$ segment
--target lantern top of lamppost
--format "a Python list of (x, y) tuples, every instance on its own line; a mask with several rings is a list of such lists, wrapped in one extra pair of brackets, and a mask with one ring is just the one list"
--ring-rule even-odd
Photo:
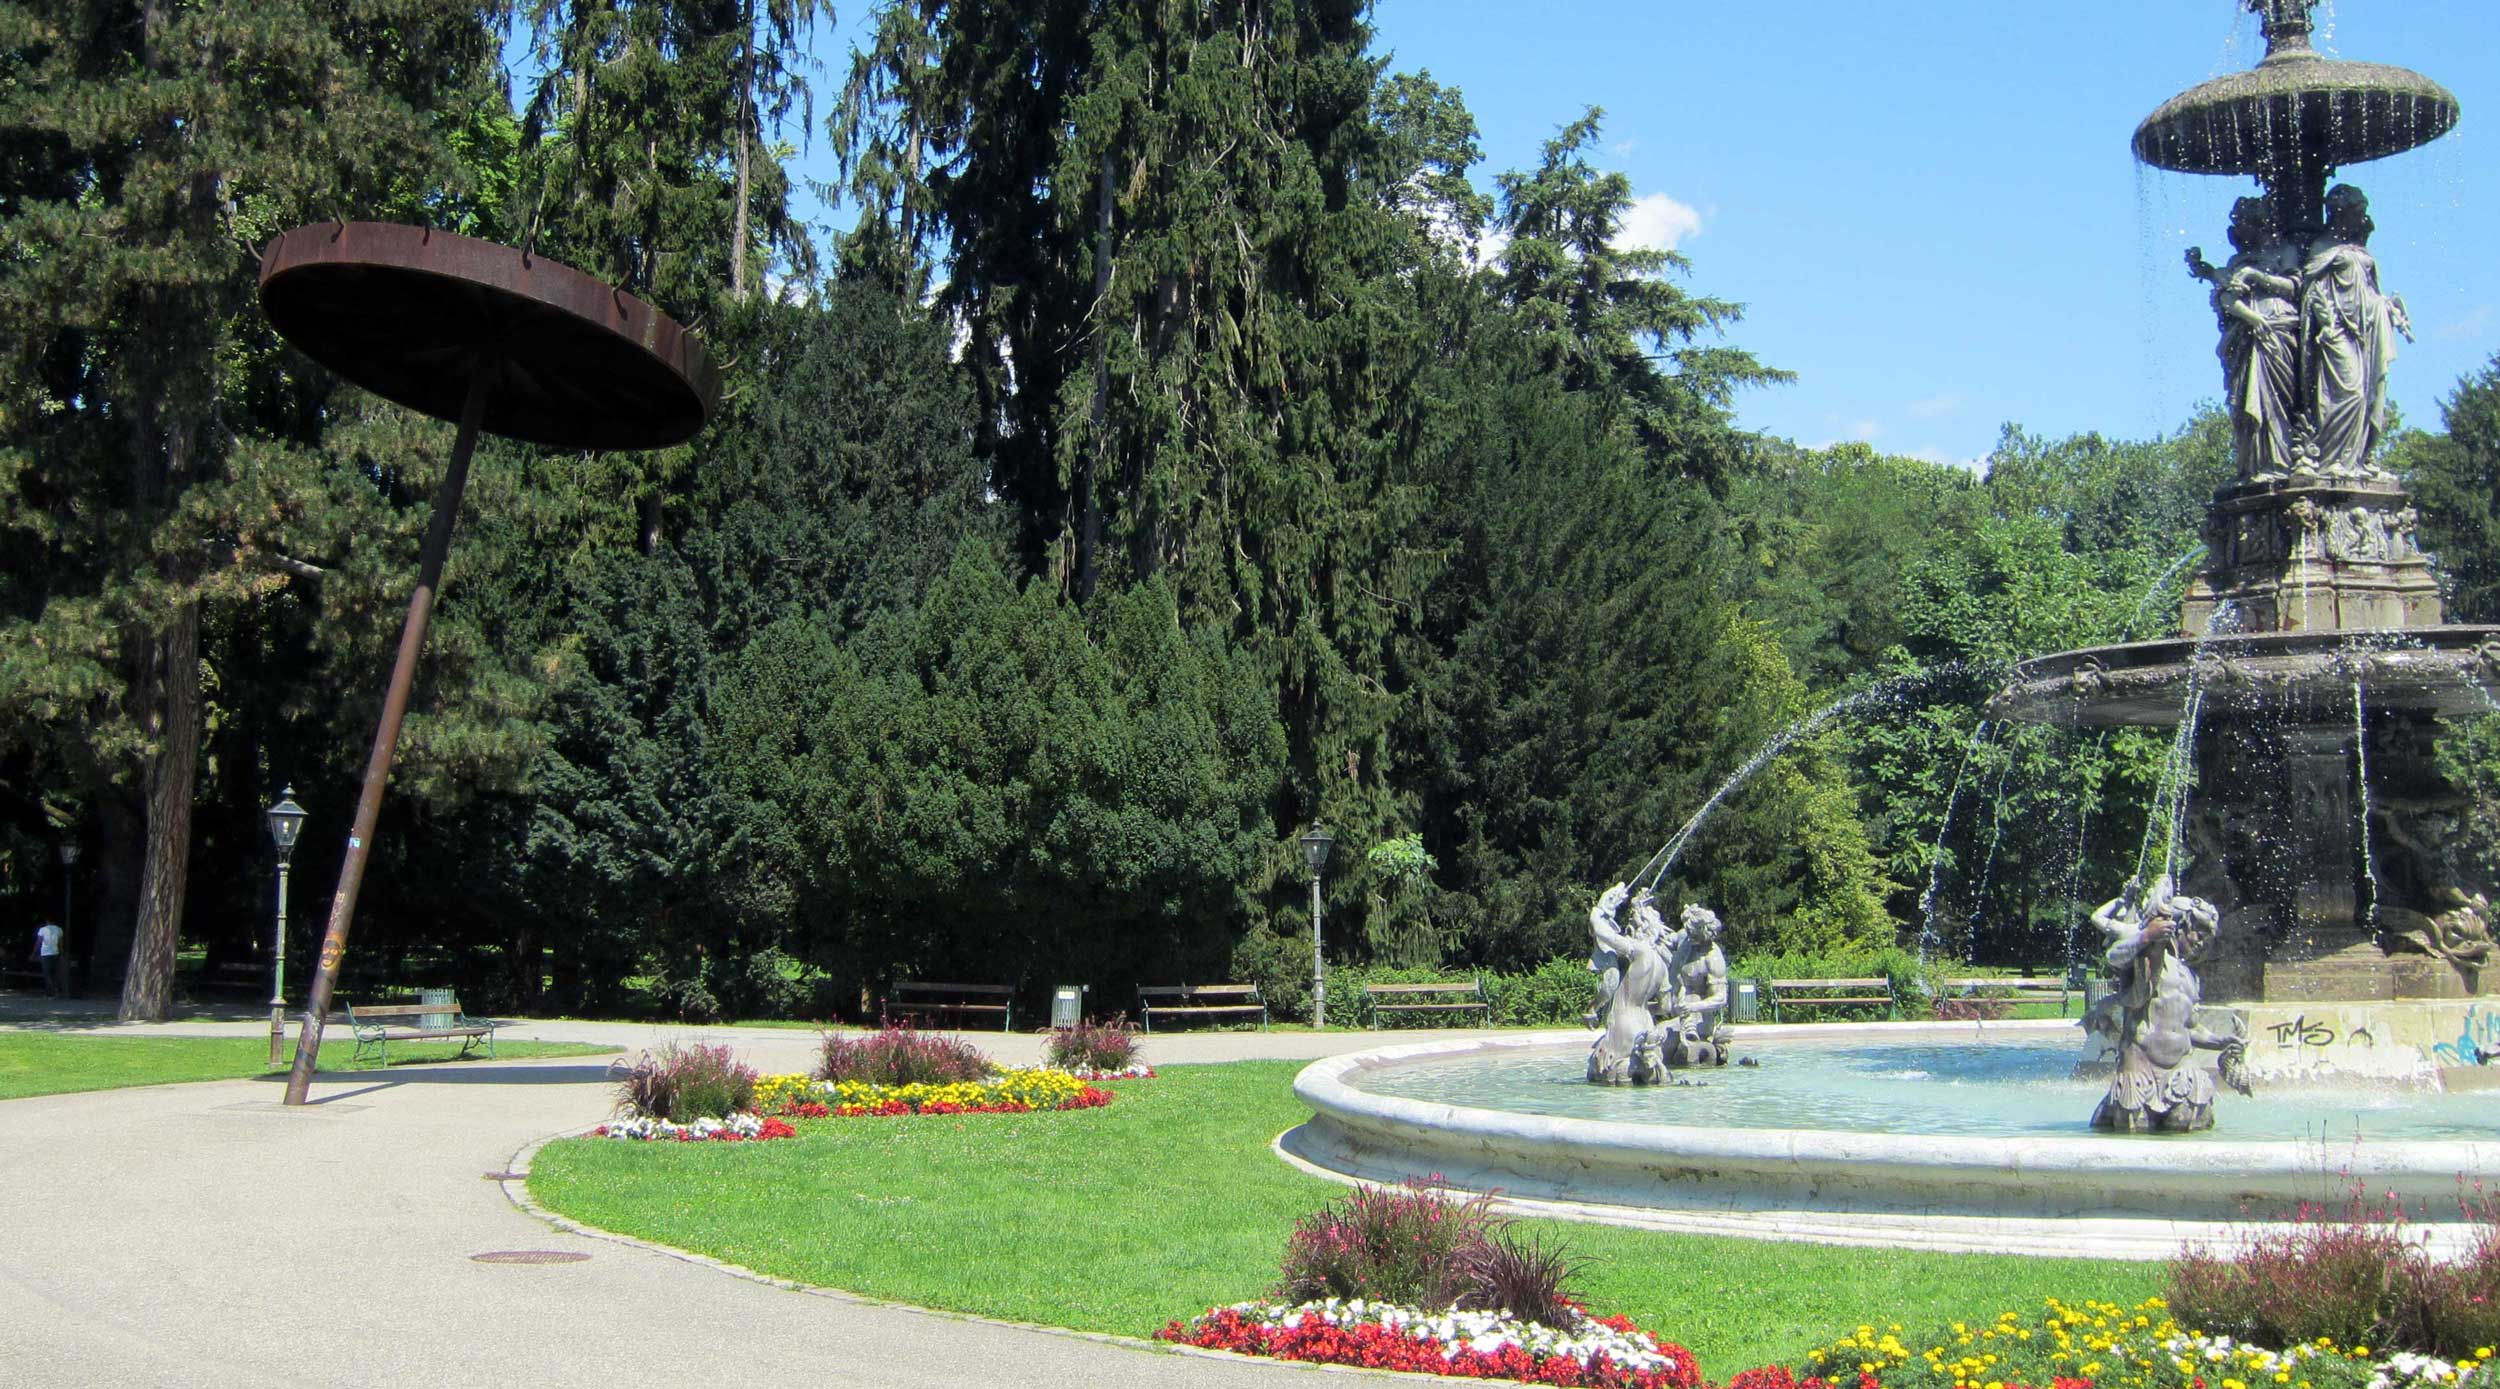
[(74, 865), (79, 859), (82, 846), (73, 839), (65, 839), (58, 847), (59, 860), (66, 866)]
[(1315, 877), (1323, 873), (1334, 839), (1323, 826), (1315, 824), (1299, 838), (1310, 873)]
[(488, 387), (481, 426), (485, 432), (564, 449), (650, 449), (684, 443), (700, 432), (720, 397), (721, 376), (700, 339), (652, 305), (555, 260), (455, 233), (390, 223), (342, 222), (295, 228), (274, 238), (262, 253), (258, 294), (270, 322), (292, 345), (353, 383), (411, 409), (455, 422), (481, 373)]
[(308, 813), (293, 800), (291, 784), (282, 793), (282, 799), (265, 812), (268, 828), (282, 862), (289, 857), (298, 839), (303, 822), (308, 818)]

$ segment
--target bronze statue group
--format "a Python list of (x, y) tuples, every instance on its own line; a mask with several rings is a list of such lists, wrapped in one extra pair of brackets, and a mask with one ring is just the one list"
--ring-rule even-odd
[[(1676, 928), (1669, 930), (1649, 889), (1635, 895), (1629, 885), (1620, 882), (1603, 894), (1589, 917), (1595, 946), (1589, 967), (1600, 975), (1598, 999), (1586, 1020), (1601, 1030), (1589, 1054), (1587, 1077), (1591, 1083), (1615, 1085), (1663, 1084), (1672, 1069), (1726, 1064), (1722, 1032), (1729, 999), (1728, 967), (1720, 942), (1720, 918), (1704, 907), (1687, 905)], [(1628, 901), (1632, 922), (1620, 920)]]
[(2243, 198), (2235, 205), (2229, 234), (2236, 253), (2222, 268), (2209, 265), (2199, 247), (2186, 253), (2190, 273), (2212, 286), (2212, 301), (2223, 333), (2220, 345), (2239, 476), (2246, 482), (2278, 482), (2297, 474), (2340, 480), (2369, 479), (2382, 473), (2373, 456), (2387, 421), (2387, 381), (2399, 335), (2410, 341), (2413, 332), (2404, 301), (2384, 293), (2368, 242), (2375, 228), (2363, 192), (2341, 184), (2326, 194), (2323, 229), (2299, 242), (2279, 230), (2273, 207), (2265, 198)]

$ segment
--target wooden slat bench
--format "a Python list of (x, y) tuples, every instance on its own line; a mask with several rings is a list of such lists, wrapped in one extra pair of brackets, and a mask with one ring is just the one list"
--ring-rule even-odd
[(2057, 1003), (2062, 1017), (2073, 994), (2069, 984), (2062, 979), (2034, 977), (1953, 977), (1937, 979), (1936, 984), (1938, 1001), (1955, 998), (2014, 1003)]
[(1480, 978), (1462, 981), (1366, 984), (1365, 989), (1373, 1017), (1371, 1026), (1378, 1028), (1382, 1014), (1477, 1012), (1482, 1025), (1490, 1025), (1489, 1003), (1483, 995)]
[(1757, 979), (1761, 998), (1770, 1008), (1772, 1021), (1779, 1022), (1784, 1009), (1803, 1009), (1833, 1007), (1885, 1007), (1888, 1018), (1898, 1018), (1898, 1002), (1887, 977), (1865, 978), (1785, 979)]
[[(1267, 1008), (1257, 986), (1253, 984), (1226, 983), (1201, 985), (1141, 986), (1138, 991), (1144, 1030), (1151, 1033), (1156, 1018), (1256, 1015), (1263, 1030), (1268, 1024)], [(1157, 1004), (1156, 999), (1171, 1000)]]
[[(362, 1061), (369, 1047), (386, 1066), (388, 1041), (463, 1039), (460, 1056), (467, 1057), (482, 1039), (490, 1060), (494, 1055), (494, 1035), (497, 1024), (494, 1020), (473, 1018), (462, 1012), (457, 999), (446, 999), (438, 1003), (348, 1004), (345, 1015), (357, 1041), (353, 1059)], [(448, 1019), (440, 1025), (427, 1025), (430, 1018)]]
[(1012, 985), (910, 980), (899, 980), (893, 984), (881, 1008), (881, 1020), (889, 1024), (900, 1020), (916, 1024), (924, 1018), (935, 1018), (943, 1025), (961, 1027), (966, 1017), (996, 1015), (1002, 1032), (1011, 1032), (1014, 989)]

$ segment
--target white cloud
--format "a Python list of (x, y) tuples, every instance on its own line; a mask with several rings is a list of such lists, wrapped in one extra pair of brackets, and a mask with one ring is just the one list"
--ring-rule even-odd
[(1639, 143), (1637, 138), (1628, 138), (1609, 147), (1611, 153), (1620, 158), (1628, 158), (1636, 149)]
[(1663, 193), (1653, 193), (1634, 200), (1626, 212), (1617, 241), (1618, 246), (1674, 251), (1685, 241), (1699, 236), (1703, 231), (1704, 213)]
[(2484, 304), (2477, 306), (2462, 317), (2442, 325), (2435, 330), (2435, 336), (2449, 340), (2477, 338), (2486, 335), (2493, 325), (2495, 314), (2494, 305)]
[(1967, 403), (1967, 396), (1959, 391), (1946, 391), (1930, 397), (1910, 402), (1904, 410), (1911, 419), (1930, 420), (1947, 418), (1960, 414)]
[(1857, 420), (1850, 427), (1850, 437), (1859, 442), (1870, 443), (1884, 431), (1880, 421), (1872, 418)]
[(1509, 233), (1495, 226), (1488, 226), (1469, 250), (1470, 262), (1474, 268), (1483, 269), (1496, 265), (1506, 249), (1510, 239)]
[(1957, 458), (1932, 445), (1915, 450), (1905, 456), (1937, 465), (1962, 469), (1982, 477), (1986, 475), (1988, 461), (1987, 457), (1973, 458)]

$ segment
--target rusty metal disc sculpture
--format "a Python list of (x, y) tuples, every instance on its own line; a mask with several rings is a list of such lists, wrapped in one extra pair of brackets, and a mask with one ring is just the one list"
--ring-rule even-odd
[(460, 425), (453, 453), (437, 495), (407, 616), (300, 1031), (285, 1102), (305, 1103), (417, 664), (477, 437), (482, 432), (567, 450), (637, 450), (680, 445), (700, 433), (717, 403), (721, 379), (699, 338), (647, 303), (560, 263), (457, 234), (395, 224), (343, 222), (297, 228), (274, 239), (262, 254), (259, 286), (262, 309), (288, 343), (340, 376), (398, 404)]

